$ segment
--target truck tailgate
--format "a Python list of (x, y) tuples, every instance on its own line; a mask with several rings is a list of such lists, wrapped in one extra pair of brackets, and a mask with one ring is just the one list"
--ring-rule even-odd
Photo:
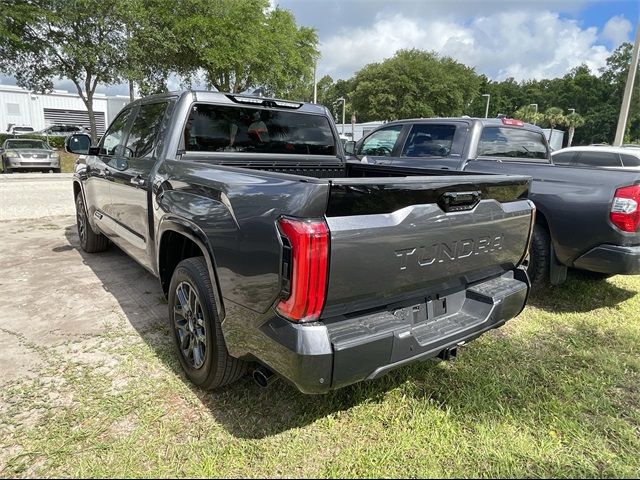
[(502, 274), (519, 264), (527, 251), (533, 215), (533, 204), (525, 198), (529, 183), (528, 177), (492, 175), (426, 177), (332, 179), (327, 211), (327, 222), (331, 233), (329, 277), (323, 318), (365, 311), (385, 305), (401, 304), (418, 296), (443, 295), (463, 289), (472, 283)]

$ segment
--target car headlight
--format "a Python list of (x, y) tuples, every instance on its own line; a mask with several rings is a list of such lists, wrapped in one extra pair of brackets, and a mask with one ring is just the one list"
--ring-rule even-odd
[(55, 152), (54, 152), (50, 154), (50, 158), (53, 159), (59, 159), (59, 154)]
[(18, 152), (14, 151), (6, 151), (5, 154), (6, 157), (9, 158), (19, 158), (19, 156)]

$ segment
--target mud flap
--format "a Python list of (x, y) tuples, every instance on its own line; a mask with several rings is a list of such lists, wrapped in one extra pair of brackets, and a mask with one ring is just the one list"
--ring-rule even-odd
[(550, 241), (550, 254), (549, 259), (550, 265), (549, 269), (550, 283), (555, 286), (559, 285), (565, 282), (567, 277), (567, 273), (568, 269), (567, 266), (563, 265), (558, 261), (552, 241)]

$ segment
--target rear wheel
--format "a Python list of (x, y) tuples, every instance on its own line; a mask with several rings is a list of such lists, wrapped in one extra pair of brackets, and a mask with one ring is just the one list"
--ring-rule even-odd
[(170, 325), (180, 362), (187, 376), (195, 385), (208, 390), (222, 387), (235, 381), (243, 376), (247, 370), (247, 363), (229, 355), (223, 335), (216, 307), (214, 292), (204, 257), (194, 257), (181, 261), (175, 269), (170, 283), (168, 300)]
[(550, 266), (551, 246), (549, 233), (543, 226), (536, 224), (533, 232), (530, 249), (530, 256), (527, 268), (528, 275), (533, 286), (540, 287), (549, 283), (550, 275), (549, 270)]
[(86, 210), (82, 196), (82, 194), (78, 194), (76, 198), (76, 209), (77, 227), (80, 243), (82, 250), (88, 253), (94, 253), (101, 252), (107, 249), (110, 241), (104, 235), (95, 233), (88, 222)]

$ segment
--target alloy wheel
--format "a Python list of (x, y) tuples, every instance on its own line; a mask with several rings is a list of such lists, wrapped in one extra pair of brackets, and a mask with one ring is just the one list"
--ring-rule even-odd
[(174, 327), (181, 353), (186, 361), (192, 368), (197, 369), (201, 368), (204, 364), (206, 352), (206, 325), (204, 317), (202, 305), (195, 289), (189, 282), (184, 281), (179, 283), (176, 289), (174, 308)]

